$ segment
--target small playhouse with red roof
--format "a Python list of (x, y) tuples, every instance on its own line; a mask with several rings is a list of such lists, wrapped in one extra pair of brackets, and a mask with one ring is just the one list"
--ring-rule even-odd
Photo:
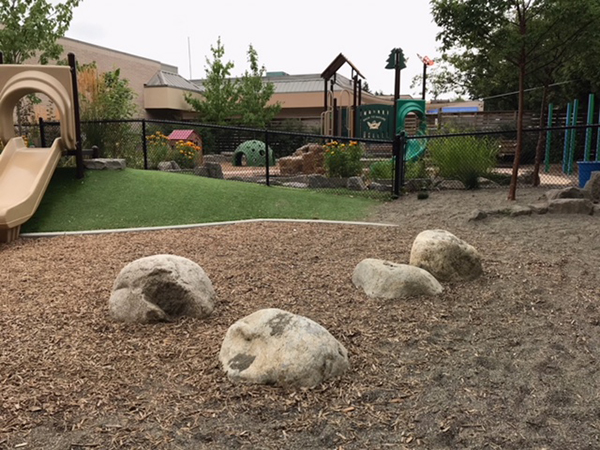
[(175, 146), (177, 142), (182, 141), (186, 142), (187, 141), (191, 142), (200, 147), (202, 147), (202, 139), (199, 134), (197, 134), (195, 130), (173, 130), (168, 137), (171, 146)]

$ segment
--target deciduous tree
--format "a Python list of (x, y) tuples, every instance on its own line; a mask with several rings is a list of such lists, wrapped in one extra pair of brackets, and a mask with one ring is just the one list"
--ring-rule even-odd
[(212, 60), (206, 57), (206, 76), (203, 82), (203, 86), (204, 90), (203, 94), (204, 100), (200, 100), (187, 95), (185, 97), (186, 102), (190, 104), (195, 111), (199, 112), (202, 120), (208, 123), (212, 123), (222, 125), (227, 123), (237, 112), (237, 104), (239, 100), (239, 92), (238, 81), (231, 78), (231, 72), (234, 67), (234, 63), (230, 61), (224, 62), (225, 49), (219, 36), (216, 46), (211, 46)]
[[(597, 0), (431, 0), (432, 10), (436, 22), (442, 29), (438, 38), (447, 57), (459, 70), (471, 67), (470, 79), (473, 83), (489, 78), (494, 79), (496, 75), (512, 68), (518, 80), (518, 93), (517, 147), (508, 199), (514, 200), (516, 196), (516, 187), (523, 137), (523, 114), (525, 106), (525, 91), (527, 82), (531, 75), (548, 66), (548, 62), (561, 50), (580, 44), (587, 39), (587, 32), (598, 19), (599, 7)], [(558, 29), (565, 30), (562, 39), (556, 39)]]
[(281, 110), (281, 103), (268, 104), (275, 91), (275, 87), (273, 83), (263, 81), (266, 71), (265, 66), (259, 66), (258, 55), (254, 47), (250, 45), (247, 53), (250, 70), (246, 70), (239, 83), (239, 101), (238, 105), (239, 115), (239, 120), (242, 125), (258, 128), (265, 128)]
[(62, 3), (49, 2), (45, 0), (0, 0), (0, 49), (4, 57), (4, 64), (20, 64), (29, 59), (36, 57), (42, 65), (49, 61), (58, 59), (63, 49), (57, 42), (59, 38), (63, 37), (69, 26), (73, 16), (73, 9), (78, 6), (81, 0), (67, 0)]

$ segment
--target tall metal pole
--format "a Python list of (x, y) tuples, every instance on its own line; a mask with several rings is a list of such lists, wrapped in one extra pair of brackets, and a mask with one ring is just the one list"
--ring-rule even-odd
[(396, 52), (395, 58), (396, 56), (395, 75), (395, 90), (394, 94), (393, 117), (393, 135), (395, 136), (397, 133), (397, 103), (400, 97), (400, 90), (401, 72), (400, 65), (398, 59), (398, 55)]
[(427, 71), (427, 64), (423, 63), (423, 78), (422, 95), (422, 99), (425, 100), (426, 98), (426, 91)]

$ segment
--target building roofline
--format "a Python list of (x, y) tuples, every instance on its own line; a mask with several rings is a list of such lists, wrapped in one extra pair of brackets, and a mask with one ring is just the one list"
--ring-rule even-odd
[(178, 72), (178, 66), (166, 63), (153, 59), (125, 52), (102, 46), (92, 43), (68, 37), (63, 37), (58, 40), (63, 40), (70, 41), (88, 46), (94, 47), (100, 49), (120, 54), (127, 56), (152, 62), (174, 69)]

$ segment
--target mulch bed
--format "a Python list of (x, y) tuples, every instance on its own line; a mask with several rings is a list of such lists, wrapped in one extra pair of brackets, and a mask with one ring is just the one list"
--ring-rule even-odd
[[(506, 192), (433, 193), (424, 203), (412, 197), (381, 206), (372, 219), (399, 224), (397, 228), (321, 224), (259, 223), (181, 230), (19, 240), (0, 249), (0, 448), (97, 449), (231, 449), (499, 448), (503, 449), (600, 448), (600, 417), (598, 356), (600, 345), (599, 218), (544, 216), (487, 219), (478, 223), (465, 221), (472, 208), (500, 203)], [(328, 329), (349, 350), (351, 369), (342, 377), (309, 391), (232, 384), (220, 369), (217, 356), (227, 328), (239, 318), (266, 307), (276, 307), (311, 318)], [(215, 311), (208, 320), (187, 319), (147, 326), (111, 322), (106, 308), (113, 281), (123, 266), (134, 259), (160, 253), (178, 254), (199, 263), (211, 278), (218, 296)], [(445, 228), (479, 248), (486, 273), (480, 279), (466, 283), (445, 283), (443, 295), (386, 301), (369, 299), (350, 283), (354, 266), (367, 256), (408, 263), (411, 244), (418, 232), (428, 228)]]

